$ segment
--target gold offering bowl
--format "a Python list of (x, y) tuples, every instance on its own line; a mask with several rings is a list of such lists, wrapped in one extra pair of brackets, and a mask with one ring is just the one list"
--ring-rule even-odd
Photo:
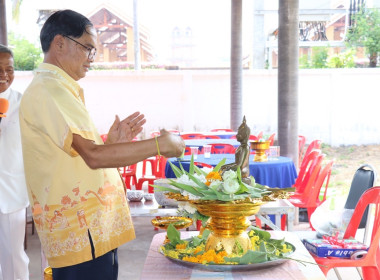
[(257, 141), (250, 141), (251, 149), (252, 149), (256, 151), (254, 159), (254, 161), (259, 162), (263, 162), (268, 160), (265, 151), (269, 149), (270, 147), (270, 141), (261, 141), (263, 142)]
[[(186, 228), (193, 224), (193, 220), (190, 218), (184, 217), (171, 216), (167, 217), (158, 217), (154, 219), (151, 220), (152, 225), (157, 228), (163, 229), (167, 229), (170, 224), (172, 224), (177, 230)], [(167, 235), (164, 244), (165, 244), (169, 242)]]
[(163, 229), (167, 229), (170, 224), (174, 224), (172, 225), (177, 229), (181, 229), (186, 228), (193, 224), (193, 220), (191, 218), (183, 217), (172, 216), (168, 217), (162, 217), (156, 218), (151, 220), (152, 225), (158, 228)]
[(251, 242), (246, 230), (251, 223), (249, 222), (248, 217), (257, 213), (260, 208), (261, 202), (257, 203), (243, 202), (239, 203), (234, 201), (230, 202), (214, 201), (191, 201), (191, 202), (201, 214), (211, 217), (208, 222), (208, 227), (211, 231), (206, 242), (205, 250), (213, 249), (216, 251), (223, 249), (229, 254), (235, 251), (237, 244), (240, 244), (244, 252), (252, 248)]
[(54, 279), (52, 277), (52, 270), (50, 266), (48, 268), (47, 266), (44, 270), (44, 280), (50, 280)]

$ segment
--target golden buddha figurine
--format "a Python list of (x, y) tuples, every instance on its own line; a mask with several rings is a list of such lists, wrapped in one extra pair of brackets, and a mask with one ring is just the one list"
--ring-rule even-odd
[(251, 183), (249, 176), (249, 163), (250, 147), (248, 143), (249, 138), (250, 134), (250, 128), (247, 126), (245, 116), (244, 116), (242, 124), (239, 126), (237, 135), (236, 136), (237, 141), (242, 144), (236, 149), (235, 154), (235, 163), (226, 164), (221, 167), (221, 171), (224, 172), (228, 170), (232, 170), (236, 171), (238, 167), (240, 167), (242, 180), (244, 183), (249, 184)]

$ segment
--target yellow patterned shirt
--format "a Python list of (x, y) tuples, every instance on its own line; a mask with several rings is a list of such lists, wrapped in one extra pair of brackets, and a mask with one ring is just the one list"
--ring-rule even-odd
[(73, 134), (77, 134), (98, 144), (103, 143), (84, 105), (83, 92), (78, 83), (62, 70), (54, 65), (43, 63), (35, 72), (35, 76), (23, 96), (20, 107), (20, 120), (26, 180), (34, 220), (44, 252), (51, 267), (56, 268), (78, 264), (92, 259), (91, 249), (88, 234), (89, 230), (94, 244), (96, 257), (100, 256), (135, 238), (134, 230), (120, 175), (115, 168), (93, 170), (88, 167), (84, 161), (72, 147)]

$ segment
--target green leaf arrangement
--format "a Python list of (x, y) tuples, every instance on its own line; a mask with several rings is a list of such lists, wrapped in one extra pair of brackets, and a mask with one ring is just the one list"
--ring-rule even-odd
[[(216, 201), (214, 200), (229, 202), (227, 201), (246, 200), (251, 201), (257, 199), (261, 199), (263, 196), (271, 194), (273, 190), (276, 190), (260, 184), (256, 183), (253, 176), (250, 177), (251, 181), (251, 185), (246, 184), (242, 180), (240, 167), (235, 171), (230, 170), (221, 175), (219, 180), (215, 180), (209, 185), (199, 178), (206, 178), (211, 173), (217, 174), (226, 161), (225, 158), (216, 165), (210, 173), (208, 173), (194, 164), (194, 159), (191, 157), (189, 172), (186, 171), (180, 162), (178, 167), (169, 161), (169, 163), (177, 179), (178, 180), (169, 179), (169, 184), (175, 188), (170, 188), (163, 186), (151, 185), (159, 191), (168, 191), (174, 193), (182, 194), (184, 196), (191, 196), (190, 200), (205, 200)], [(193, 182), (190, 184), (185, 184), (180, 181), (184, 176)]]
[[(231, 256), (225, 256), (223, 263), (207, 262), (203, 262), (204, 265), (218, 264), (225, 265), (229, 264), (240, 265), (245, 265), (259, 263), (281, 259), (292, 259), (289, 257), (295, 250), (295, 246), (282, 239), (271, 239), (269, 233), (253, 226), (251, 226), (248, 235), (250, 236), (253, 247), (253, 249), (243, 253), (240, 244), (235, 244), (235, 249)], [(172, 258), (186, 261), (190, 257), (194, 257), (205, 254), (204, 246), (210, 232), (209, 230), (205, 229), (201, 235), (195, 236), (189, 239), (181, 240), (178, 230), (170, 224), (167, 230), (167, 235), (170, 242), (162, 246), (161, 249), (165, 256)], [(182, 244), (182, 249), (178, 249), (177, 245)], [(222, 249), (214, 253), (219, 253)]]

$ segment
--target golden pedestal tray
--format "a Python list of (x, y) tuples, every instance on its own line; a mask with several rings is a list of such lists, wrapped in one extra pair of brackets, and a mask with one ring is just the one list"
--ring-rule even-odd
[[(170, 224), (172, 224), (177, 230), (186, 228), (193, 224), (193, 220), (190, 218), (184, 217), (170, 216), (168, 217), (158, 217), (152, 220), (151, 222), (154, 227), (162, 229), (167, 229)], [(166, 238), (164, 242), (164, 244), (170, 242), (166, 235)]]
[(248, 217), (254, 215), (259, 211), (261, 203), (251, 203), (247, 202), (237, 203), (233, 202), (197, 201), (191, 202), (201, 214), (208, 216), (211, 218), (208, 222), (208, 227), (211, 232), (206, 243), (206, 250), (213, 249), (216, 251), (223, 249), (229, 254), (233, 253), (235, 245), (239, 242), (244, 252), (252, 248), (252, 246), (246, 230), (250, 224)]
[(251, 149), (255, 150), (256, 151), (254, 159), (255, 162), (262, 162), (269, 161), (265, 152), (270, 148), (270, 141), (251, 141), (250, 143)]

